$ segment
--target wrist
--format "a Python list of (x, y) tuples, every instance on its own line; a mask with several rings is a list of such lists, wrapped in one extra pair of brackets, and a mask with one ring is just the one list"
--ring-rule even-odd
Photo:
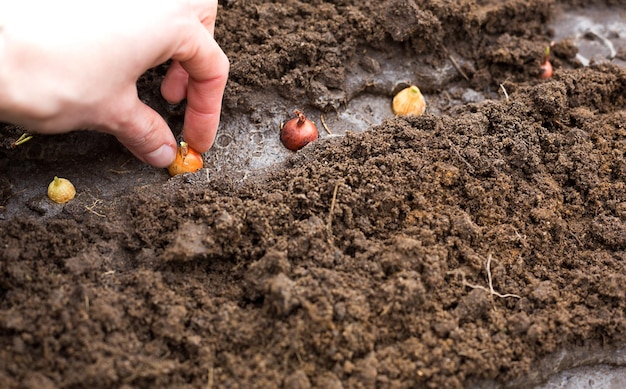
[(29, 41), (29, 36), (24, 34), (31, 26), (26, 18), (27, 13), (24, 8), (30, 2), (27, 0), (22, 4), (16, 7), (0, 5), (0, 121), (30, 127), (38, 112), (33, 102), (41, 100), (34, 92), (33, 85), (37, 85), (39, 77), (34, 71), (31, 64), (41, 62), (40, 54), (33, 50), (33, 46)]
[(7, 68), (6, 39), (5, 26), (4, 21), (0, 18), (0, 120), (4, 120), (3, 116), (4, 106), (8, 103), (6, 102), (7, 98), (7, 79)]
[(37, 63), (37, 52), (32, 50), (32, 46), (15, 33), (15, 25), (13, 21), (4, 23), (7, 19), (0, 18), (0, 122), (6, 122), (27, 127), (38, 127), (40, 122), (47, 117), (48, 112), (40, 108), (48, 106), (40, 102), (47, 102), (45, 94), (38, 93), (38, 88), (40, 77), (32, 67), (32, 63)]
[(0, 19), (0, 121), (15, 123), (14, 117), (16, 116), (16, 105), (13, 91), (14, 87), (11, 82), (11, 66), (12, 60), (9, 48), (7, 29), (4, 20)]

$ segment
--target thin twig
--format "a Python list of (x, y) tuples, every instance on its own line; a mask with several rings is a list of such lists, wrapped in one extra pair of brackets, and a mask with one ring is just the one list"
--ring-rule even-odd
[(506, 100), (510, 99), (509, 98), (509, 96), (503, 84), (500, 84), (500, 88), (501, 88), (505, 96)]
[(325, 119), (323, 114), (321, 114), (320, 117), (321, 122), (326, 132), (330, 135), (332, 135), (332, 132), (331, 132), (326, 124)]
[(328, 218), (327, 223), (328, 241), (331, 245), (332, 243), (333, 238), (332, 231), (332, 225), (333, 215), (336, 203), (337, 196), (339, 184), (341, 183), (337, 182), (334, 187)]
[(448, 140), (448, 145), (468, 168), (471, 174), (475, 172), (475, 168), (460, 154), (460, 152), (454, 144), (450, 139), (446, 139)]
[(339, 182), (337, 182), (334, 187), (331, 203), (331, 204), (328, 217), (328, 221), (327, 223), (330, 230), (330, 226), (331, 228), (333, 214), (336, 203), (337, 194), (339, 185)]
[(462, 75), (465, 80), (470, 81), (470, 79), (468, 76), (462, 69), (458, 63), (452, 55), (448, 53), (448, 56), (456, 70)]
[(570, 234), (576, 241), (580, 247), (583, 247), (584, 245), (577, 235), (571, 230), (569, 226), (568, 225), (567, 229)]
[(214, 384), (214, 369), (213, 367), (209, 367), (208, 370), (208, 375), (206, 389), (212, 389)]
[(597, 39), (605, 46), (609, 49), (610, 53), (608, 58), (612, 60), (617, 54), (617, 52), (612, 42), (604, 36), (601, 34), (597, 32), (590, 29), (586, 33), (586, 35), (589, 35), (594, 38)]

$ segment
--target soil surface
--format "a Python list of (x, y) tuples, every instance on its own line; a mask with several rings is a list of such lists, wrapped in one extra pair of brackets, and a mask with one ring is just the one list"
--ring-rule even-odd
[[(573, 40), (557, 40), (552, 47), (553, 78), (539, 79), (542, 55), (555, 34), (548, 24), (566, 6), (584, 6), (588, 2), (522, 1), (301, 1), (221, 0), (215, 36), (231, 60), (231, 74), (224, 101), (225, 124), (237, 117), (247, 128), (223, 125), (215, 148), (206, 154), (207, 169), (170, 179), (165, 172), (142, 165), (109, 136), (87, 132), (36, 138), (13, 149), (10, 145), (24, 130), (4, 124), (0, 155), (0, 388), (29, 388), (457, 388), (485, 385), (528, 387), (547, 380), (544, 359), (565, 349), (610, 351), (626, 345), (626, 71), (610, 61), (581, 66)], [(398, 54), (419, 61), (412, 81), (428, 96), (426, 114), (416, 118), (390, 117), (363, 130), (332, 136), (324, 133), (320, 113), (336, 124), (348, 103), (366, 94), (391, 99), (394, 91), (375, 82), (384, 73), (385, 59)], [(321, 139), (271, 166), (252, 170), (241, 158), (219, 165), (220, 152), (239, 156), (235, 132), (260, 131), (278, 138), (278, 128), (264, 124), (286, 120), (295, 106), (311, 113), (321, 131)], [(166, 116), (174, 131), (180, 132), (183, 106), (167, 106), (157, 93), (164, 66), (148, 72), (139, 82), (141, 97)], [(77, 186), (77, 198), (63, 206), (50, 203), (44, 192), (54, 175), (70, 178)], [(606, 3), (624, 12), (624, 0)], [(355, 73), (366, 75), (367, 82), (353, 83)]]

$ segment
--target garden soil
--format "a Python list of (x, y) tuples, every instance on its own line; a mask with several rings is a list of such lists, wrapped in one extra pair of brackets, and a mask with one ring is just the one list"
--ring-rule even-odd
[[(568, 365), (600, 362), (626, 346), (626, 71), (610, 62), (581, 66), (573, 40), (559, 40), (552, 47), (553, 78), (539, 79), (542, 55), (554, 36), (548, 23), (565, 6), (586, 6), (586, 2), (476, 0), (472, 1), (297, 1), (225, 0), (220, 2), (216, 38), (232, 61), (223, 107), (223, 118), (251, 118), (251, 128), (268, 117), (286, 120), (294, 106), (312, 112), (320, 130), (320, 139), (276, 164), (253, 172), (233, 166), (169, 178), (166, 171), (143, 166), (110, 136), (88, 132), (36, 138), (20, 146), (10, 146), (24, 130), (4, 124), (0, 161), (0, 388), (400, 388), (531, 387), (544, 381), (555, 367), (545, 362), (567, 349), (579, 353)], [(366, 93), (392, 98), (392, 92), (371, 86), (349, 87), (349, 76), (358, 68), (375, 80), (382, 71), (384, 54), (395, 52), (420, 61), (423, 75), (417, 82), (432, 103), (422, 117), (390, 117), (363, 130), (327, 135), (317, 113), (336, 118), (350, 101)], [(184, 105), (168, 107), (157, 93), (165, 66), (148, 71), (138, 83), (142, 98), (165, 116), (175, 132), (180, 132)], [(52, 204), (44, 194), (50, 178), (71, 172), (78, 197), (65, 205)], [(453, 70), (446, 78), (434, 76), (444, 65)], [(626, 1), (613, 1), (609, 5), (624, 12)], [(278, 113), (273, 100), (292, 104)]]

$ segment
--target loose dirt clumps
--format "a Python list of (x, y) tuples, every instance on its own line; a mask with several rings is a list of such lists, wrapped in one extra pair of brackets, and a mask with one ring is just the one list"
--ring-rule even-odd
[[(536, 1), (438, 2), (304, 2), (222, 1), (215, 35), (232, 60), (232, 73), (225, 99), (225, 115), (249, 115), (260, 104), (252, 98), (257, 90), (331, 113), (338, 109), (347, 68), (366, 46), (384, 52), (386, 44), (426, 58), (430, 67), (449, 61), (449, 52), (462, 57), (469, 82), (460, 74), (435, 94), (471, 87), (489, 98), (445, 106), (418, 117), (390, 118), (364, 132), (319, 139), (280, 164), (242, 180), (202, 172), (170, 178), (138, 163), (109, 138), (85, 133), (54, 137), (11, 150), (9, 138), (22, 130), (8, 126), (0, 151), (0, 184), (0, 386), (4, 388), (106, 387), (351, 388), (463, 388), (493, 380), (501, 386), (527, 387), (545, 379), (540, 361), (558, 351), (584, 347), (612, 350), (626, 345), (626, 159), (626, 70), (607, 63), (581, 68), (566, 44), (554, 48), (555, 77), (542, 82), (537, 77), (555, 2)], [(93, 187), (77, 187), (77, 199), (57, 207), (23, 190), (17, 172), (23, 180), (54, 173), (50, 165), (65, 147), (86, 141), (68, 160), (103, 169), (92, 177), (110, 177)], [(181, 107), (166, 107), (157, 95), (160, 67), (141, 79), (141, 93), (179, 130)], [(340, 91), (328, 104), (311, 104), (334, 91)], [(90, 145), (92, 136), (104, 142)]]

